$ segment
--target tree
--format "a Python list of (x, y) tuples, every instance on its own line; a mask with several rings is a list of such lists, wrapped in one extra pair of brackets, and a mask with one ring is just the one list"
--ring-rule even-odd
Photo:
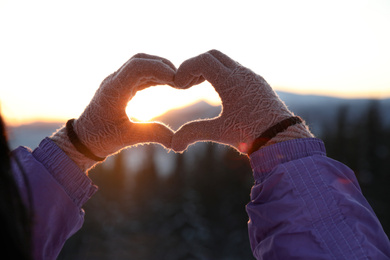
[(327, 148), (328, 155), (332, 158), (342, 162), (348, 166), (355, 172), (361, 187), (363, 193), (373, 208), (383, 226), (386, 233), (390, 235), (390, 206), (388, 202), (390, 201), (390, 191), (388, 187), (390, 184), (390, 131), (389, 126), (384, 126), (382, 122), (381, 109), (379, 101), (373, 99), (367, 108), (366, 113), (361, 114), (357, 120), (351, 121), (343, 109), (339, 110), (337, 127), (335, 131), (327, 131), (324, 138)]

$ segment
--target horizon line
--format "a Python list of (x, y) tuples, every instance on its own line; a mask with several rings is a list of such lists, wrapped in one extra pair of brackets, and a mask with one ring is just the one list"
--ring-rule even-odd
[[(6, 115), (2, 114), (4, 120), (7, 127), (19, 127), (25, 125), (40, 124), (60, 124), (65, 124), (69, 118), (60, 116), (55, 118), (51, 117), (40, 116), (21, 118), (9, 117)], [(355, 96), (347, 96), (336, 94), (333, 95), (329, 93), (324, 94), (312, 92), (292, 91), (281, 88), (274, 88), (276, 93), (286, 93), (295, 95), (300, 96), (312, 96), (333, 98), (337, 99), (346, 100), (383, 100), (390, 99), (390, 96), (384, 97), (370, 97), (361, 95)], [(196, 104), (203, 102), (215, 107), (223, 105), (221, 104), (217, 104), (206, 99), (199, 99), (195, 101), (182, 106), (175, 107), (164, 112), (154, 117), (149, 120), (150, 122), (154, 119), (159, 117), (174, 110), (178, 110), (189, 107)], [(143, 122), (136, 119), (137, 118), (131, 118), (136, 122)]]

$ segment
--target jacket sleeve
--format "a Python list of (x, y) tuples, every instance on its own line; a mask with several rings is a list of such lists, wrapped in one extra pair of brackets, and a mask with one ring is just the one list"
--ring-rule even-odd
[(39, 147), (32, 151), (24, 147), (20, 147), (13, 151), (12, 156), (12, 162), (13, 172), (23, 200), (32, 214), (33, 220), (32, 238), (34, 259), (56, 259), (62, 248), (66, 240), (82, 227), (84, 219), (84, 212), (81, 207), (98, 189), (91, 181), (61, 149), (52, 141), (48, 137), (40, 143)]
[(251, 193), (251, 200), (247, 207), (249, 218), (248, 226), (251, 245), (254, 256), (258, 259), (390, 259), (390, 246), (388, 238), (372, 209), (364, 197), (362, 193), (353, 171), (341, 163), (326, 157), (323, 141), (312, 138), (287, 141), (266, 147), (252, 154), (250, 158), (255, 180)]

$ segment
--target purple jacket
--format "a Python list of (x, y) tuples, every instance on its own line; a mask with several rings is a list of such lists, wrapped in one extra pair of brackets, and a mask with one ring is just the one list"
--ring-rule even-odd
[[(323, 143), (316, 139), (299, 139), (266, 147), (252, 154), (251, 163), (256, 181), (251, 194), (251, 202), (246, 206), (250, 220), (248, 225), (251, 244), (254, 255), (259, 259), (390, 259), (390, 244), (376, 216), (362, 194), (353, 172), (344, 165), (326, 157)], [(36, 150), (32, 151), (21, 147), (14, 151), (28, 177), (35, 216), (33, 238), (35, 259), (55, 259), (68, 238), (81, 228), (84, 216), (82, 205), (96, 192), (96, 188), (88, 177), (49, 139), (44, 139)], [(19, 168), (14, 164), (14, 172), (23, 197), (27, 203), (29, 194)]]
[(309, 139), (293, 140), (266, 147), (251, 155), (251, 165), (254, 173), (255, 183), (251, 193), (251, 202), (246, 206), (250, 221), (248, 225), (251, 245), (254, 256), (259, 259), (390, 259), (390, 243), (371, 207), (363, 196), (353, 171), (341, 163), (326, 157), (324, 144), (319, 139)]
[(91, 181), (65, 153), (52, 141), (46, 137), (32, 153), (28, 148), (20, 147), (13, 151), (13, 155), (16, 156), (27, 177), (31, 195), (23, 179), (22, 172), (16, 163), (13, 163), (13, 171), (24, 200), (28, 205), (28, 195), (32, 198), (34, 216), (33, 237), (33, 253), (34, 259), (56, 259), (62, 248), (66, 240), (82, 227), (84, 219), (84, 212), (81, 207), (96, 191), (97, 187), (93, 185)]

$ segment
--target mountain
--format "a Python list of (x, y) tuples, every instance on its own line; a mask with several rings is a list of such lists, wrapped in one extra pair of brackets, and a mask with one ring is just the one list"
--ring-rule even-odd
[(187, 122), (200, 119), (208, 119), (216, 117), (220, 114), (221, 110), (221, 106), (213, 106), (208, 103), (204, 101), (199, 102), (195, 103), (183, 108), (175, 109), (171, 110), (164, 114), (160, 116), (152, 119), (155, 121), (163, 122), (169, 126), (174, 130), (177, 130), (179, 127)]
[[(348, 116), (348, 120), (358, 120), (362, 114), (366, 113), (369, 106), (373, 100), (367, 99), (347, 99), (313, 95), (302, 95), (284, 92), (278, 92), (279, 96), (286, 104), (291, 111), (305, 119), (314, 133), (320, 136), (325, 126), (331, 127), (335, 122), (339, 110), (343, 107), (347, 107)], [(217, 117), (221, 111), (221, 106), (213, 106), (206, 102), (202, 101), (186, 107), (172, 110), (152, 120), (163, 122), (168, 125), (173, 129), (176, 130), (183, 124), (191, 120), (211, 118)], [(15, 127), (10, 127), (10, 141), (12, 149), (22, 144), (34, 149), (45, 136), (50, 136), (53, 132), (65, 123), (61, 123), (37, 123)], [(382, 99), (377, 101), (380, 106), (381, 117), (384, 125), (390, 125), (390, 99)]]
[(321, 135), (324, 127), (330, 127), (334, 124), (340, 109), (345, 108), (347, 111), (347, 116), (348, 122), (359, 120), (367, 111), (372, 102), (378, 102), (380, 114), (383, 124), (387, 126), (390, 125), (390, 99), (348, 99), (314, 95), (302, 95), (285, 92), (277, 92), (279, 96), (285, 103), (289, 109), (306, 120), (314, 134)]
[[(358, 120), (367, 110), (373, 100), (369, 99), (347, 99), (316, 95), (303, 95), (286, 92), (276, 92), (285, 103), (291, 111), (305, 119), (314, 133), (320, 136), (323, 132), (324, 126), (331, 126), (335, 121), (341, 108), (347, 109), (347, 117), (350, 122)], [(202, 101), (186, 107), (169, 111), (162, 116), (154, 118), (155, 121), (163, 122), (170, 126), (172, 129), (176, 130), (183, 124), (189, 121), (200, 119), (213, 118), (218, 116), (221, 111), (221, 106), (214, 106)], [(379, 99), (378, 102), (380, 109), (382, 121), (385, 125), (390, 125), (390, 103), (390, 99)]]
[(13, 149), (19, 146), (26, 146), (32, 149), (36, 148), (41, 140), (50, 135), (62, 126), (65, 123), (59, 123), (36, 122), (30, 124), (22, 125), (15, 127), (9, 127), (8, 130), (10, 147)]

